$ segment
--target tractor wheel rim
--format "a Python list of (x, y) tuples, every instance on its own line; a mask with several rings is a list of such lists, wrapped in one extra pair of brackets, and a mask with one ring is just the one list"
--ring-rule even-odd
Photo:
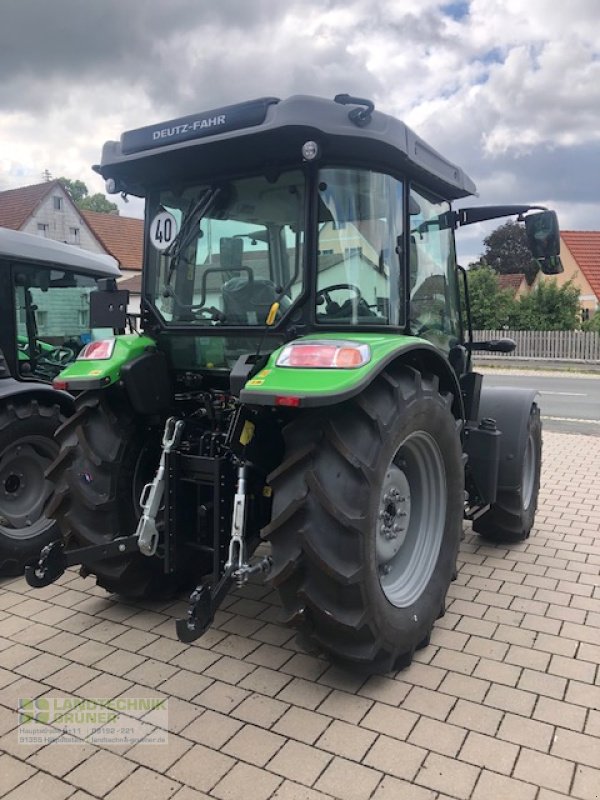
[(52, 491), (51, 483), (45, 478), (45, 471), (57, 454), (58, 448), (56, 443), (44, 436), (26, 436), (12, 443), (0, 453), (0, 534), (15, 539), (29, 539), (48, 529), (54, 523), (43, 515), (44, 504)]
[(420, 597), (431, 579), (439, 554), (444, 534), (447, 499), (445, 466), (441, 451), (433, 438), (425, 432), (420, 431), (410, 435), (401, 445), (386, 471), (380, 497), (376, 527), (376, 554), (380, 585), (388, 601), (396, 607), (409, 607)]
[(532, 435), (528, 435), (523, 464), (522, 485), (523, 509), (525, 511), (529, 509), (533, 497), (536, 469), (536, 461), (535, 444)]

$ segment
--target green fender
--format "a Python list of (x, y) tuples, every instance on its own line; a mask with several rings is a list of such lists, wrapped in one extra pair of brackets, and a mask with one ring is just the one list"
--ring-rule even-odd
[(111, 357), (107, 359), (91, 360), (76, 360), (60, 373), (53, 381), (55, 388), (77, 391), (105, 388), (117, 382), (120, 378), (122, 366), (146, 352), (156, 349), (156, 342), (148, 336), (136, 334), (127, 334), (114, 337), (115, 344)]
[(248, 381), (240, 394), (240, 400), (250, 405), (273, 406), (317, 407), (335, 404), (351, 398), (363, 391), (388, 364), (398, 359), (412, 366), (439, 375), (441, 388), (451, 391), (455, 398), (453, 408), (456, 418), (463, 418), (462, 397), (456, 374), (440, 350), (426, 340), (411, 336), (370, 333), (346, 333), (311, 334), (295, 341), (323, 340), (369, 344), (372, 358), (365, 365), (355, 368), (301, 368), (277, 366), (276, 362), (283, 348), (276, 349), (270, 356), (264, 368)]

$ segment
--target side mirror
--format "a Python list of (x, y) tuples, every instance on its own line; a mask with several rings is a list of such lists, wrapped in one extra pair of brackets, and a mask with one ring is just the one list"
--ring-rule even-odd
[(550, 275), (560, 274), (564, 271), (560, 258), (560, 234), (557, 216), (554, 211), (545, 210), (538, 213), (528, 215), (524, 219), (528, 244), (534, 259), (538, 262), (543, 273)]
[(516, 341), (507, 337), (498, 339), (484, 341), (470, 342), (465, 345), (468, 350), (472, 351), (476, 350), (490, 352), (501, 352), (506, 353), (513, 352), (516, 347)]

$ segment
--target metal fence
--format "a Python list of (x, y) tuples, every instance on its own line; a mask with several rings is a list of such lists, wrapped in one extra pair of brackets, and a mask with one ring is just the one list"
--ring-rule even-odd
[(474, 331), (474, 340), (477, 341), (507, 337), (514, 339), (517, 345), (515, 351), (507, 354), (501, 353), (481, 353), (485, 358), (516, 359), (522, 358), (554, 360), (564, 360), (594, 363), (600, 363), (600, 333), (596, 332), (568, 331), (520, 331), (497, 330), (493, 331)]

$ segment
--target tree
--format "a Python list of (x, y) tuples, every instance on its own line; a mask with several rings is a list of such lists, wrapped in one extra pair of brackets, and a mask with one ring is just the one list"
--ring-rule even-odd
[(530, 293), (522, 297), (516, 304), (509, 322), (509, 327), (519, 330), (574, 330), (578, 328), (580, 323), (580, 312), (579, 291), (570, 281), (560, 288), (555, 281), (541, 281)]
[(516, 305), (511, 290), (501, 290), (497, 274), (489, 267), (485, 265), (469, 269), (467, 274), (471, 312), (472, 325), (475, 330), (495, 330), (507, 325)]
[(95, 211), (102, 213), (109, 213), (118, 214), (118, 208), (116, 204), (110, 201), (101, 193), (90, 195), (87, 185), (83, 181), (64, 178), (60, 176), (59, 180), (75, 204), (81, 209)]
[(590, 318), (583, 323), (582, 328), (585, 331), (596, 332), (600, 333), (600, 310), (597, 310)]
[(526, 233), (524, 227), (518, 223), (512, 221), (508, 221), (497, 228), (483, 240), (485, 249), (482, 257), (483, 261), (499, 274), (505, 274), (524, 273), (528, 284), (532, 285), (539, 268), (532, 256), (527, 243)]

